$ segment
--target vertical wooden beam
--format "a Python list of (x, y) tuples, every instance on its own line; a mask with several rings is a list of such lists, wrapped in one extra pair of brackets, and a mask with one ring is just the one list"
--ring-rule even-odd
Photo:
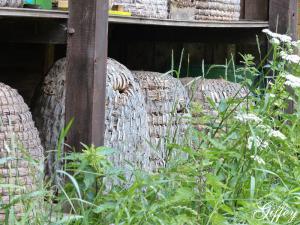
[(272, 31), (276, 31), (279, 33), (284, 34), (288, 34), (292, 36), (295, 40), (297, 37), (297, 0), (270, 0), (269, 13), (269, 18), (270, 28)]
[(104, 139), (105, 100), (107, 48), (108, 12), (108, 1), (100, 0), (70, 0), (69, 5), (68, 43), (67, 56), (68, 62), (66, 84), (66, 120), (67, 122), (74, 118), (74, 123), (67, 137), (66, 142), (78, 151), (81, 150), (80, 142), (87, 144), (103, 145)]
[(240, 14), (240, 19), (245, 19), (245, 0), (241, 0), (240, 3), (240, 9), (241, 7)]
[(245, 19), (256, 20), (260, 20), (267, 21), (268, 19), (268, 14), (269, 0), (243, 0), (245, 1), (244, 6), (245, 6), (244, 13)]

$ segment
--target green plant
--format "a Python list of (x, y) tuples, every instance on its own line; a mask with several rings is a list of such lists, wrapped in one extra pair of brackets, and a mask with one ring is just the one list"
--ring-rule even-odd
[[(170, 224), (228, 225), (239, 224), (259, 225), (270, 224), (291, 224), (295, 225), (300, 223), (300, 98), (299, 62), (297, 57), (292, 54), (293, 43), (288, 36), (275, 34), (266, 30), (273, 47), (265, 58), (258, 64), (254, 63), (254, 58), (250, 55), (243, 55), (243, 66), (237, 69), (236, 74), (238, 80), (243, 80), (242, 85), (249, 87), (252, 91), (242, 99), (232, 98), (221, 101), (218, 105), (211, 101), (211, 105), (219, 114), (212, 116), (208, 115), (191, 120), (192, 125), (201, 123), (205, 128), (199, 131), (191, 126), (187, 132), (188, 142), (179, 144), (168, 141), (168, 151), (182, 151), (188, 157), (178, 157), (178, 154), (169, 154), (166, 166), (155, 173), (143, 171), (137, 168), (132, 168), (132, 178), (128, 180), (126, 168), (116, 168), (108, 161), (114, 154), (113, 149), (84, 145), (82, 152), (68, 154), (65, 158), (65, 169), (57, 172), (65, 178), (65, 183), (59, 184), (59, 195), (55, 196), (50, 190), (39, 194), (46, 200), (43, 214), (38, 214), (35, 221), (25, 218), (18, 224), (91, 224), (95, 225)], [(201, 115), (201, 106), (194, 105), (191, 109), (195, 115)], [(290, 104), (295, 108), (286, 113)], [(17, 224), (18, 220), (13, 220), (9, 224)], [(66, 132), (62, 132), (60, 144)], [(174, 75), (179, 76), (179, 72), (173, 71)], [(26, 198), (30, 204), (30, 198)], [(10, 209), (9, 204), (6, 209)]]

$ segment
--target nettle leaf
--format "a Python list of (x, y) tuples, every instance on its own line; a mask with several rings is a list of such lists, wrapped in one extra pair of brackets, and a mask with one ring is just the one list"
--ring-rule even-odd
[(222, 99), (218, 107), (219, 108), (219, 112), (221, 112), (222, 113), (226, 111), (228, 107), (228, 105), (225, 99)]
[(234, 215), (234, 213), (232, 209), (232, 208), (225, 204), (221, 204), (220, 207), (222, 210), (231, 215)]
[(222, 215), (218, 213), (215, 213), (212, 217), (212, 225), (223, 225), (227, 224), (226, 225), (228, 224), (226, 218)]
[(214, 188), (227, 188), (226, 185), (221, 182), (219, 177), (211, 174), (208, 174), (207, 177), (206, 183), (210, 185)]
[(83, 179), (85, 186), (85, 190), (87, 190), (93, 186), (95, 184), (96, 180), (96, 176), (92, 173), (87, 172), (85, 173), (84, 174), (84, 181)]
[(98, 214), (104, 212), (104, 211), (113, 210), (116, 208), (116, 204), (115, 203), (111, 203), (109, 202), (107, 203), (106, 203), (96, 207), (93, 211), (94, 213)]

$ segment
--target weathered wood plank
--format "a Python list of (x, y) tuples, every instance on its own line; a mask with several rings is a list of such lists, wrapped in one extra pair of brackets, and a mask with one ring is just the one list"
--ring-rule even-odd
[(260, 20), (266, 21), (268, 20), (268, 16), (269, 0), (244, 0), (245, 2), (245, 7), (244, 11), (245, 15), (245, 19)]
[(276, 31), (283, 34), (288, 34), (295, 38), (297, 37), (297, 0), (284, 0), (286, 1), (278, 0), (270, 0), (269, 18), (270, 28), (271, 30)]
[(80, 142), (88, 144), (102, 145), (104, 141), (104, 127), (105, 105), (105, 93), (107, 50), (108, 2), (96, 0), (77, 0), (69, 2), (69, 9), (68, 48), (67, 55), (68, 61), (66, 85), (66, 120), (67, 122), (74, 118), (74, 124), (67, 137), (67, 143), (74, 147), (77, 151), (81, 150)]

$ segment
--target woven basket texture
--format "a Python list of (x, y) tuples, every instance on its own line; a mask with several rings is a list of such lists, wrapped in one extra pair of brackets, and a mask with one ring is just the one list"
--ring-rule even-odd
[[(0, 166), (0, 172), (1, 184), (10, 185), (16, 185), (16, 187), (4, 187), (0, 188), (1, 199), (3, 204), (8, 204), (13, 198), (22, 194), (28, 194), (39, 189), (43, 182), (43, 163), (44, 159), (43, 154), (43, 149), (39, 137), (38, 131), (35, 127), (28, 107), (17, 91), (2, 83), (0, 83), (0, 119), (1, 123), (0, 128), (0, 157), (3, 162)], [(18, 218), (22, 217), (24, 206), (21, 202), (14, 205), (15, 215)], [(1, 209), (0, 212), (0, 221), (5, 220), (5, 211)]]
[(224, 21), (239, 20), (240, 16), (240, 0), (195, 0), (196, 10), (195, 15), (195, 19), (198, 20), (215, 20)]
[(182, 83), (186, 88), (188, 92), (190, 98), (192, 102), (196, 102), (201, 105), (205, 113), (212, 115), (216, 115), (216, 113), (211, 107), (209, 103), (208, 98), (209, 98), (213, 101), (218, 104), (224, 99), (235, 97), (238, 98), (242, 98), (246, 96), (249, 92), (249, 90), (239, 84), (230, 82), (223, 79), (197, 79), (190, 77), (185, 78), (180, 79)]
[(194, 0), (168, 0), (170, 1), (169, 4), (175, 7), (180, 8), (195, 8), (195, 4)]
[(23, 6), (23, 0), (0, 0), (0, 7), (7, 7), (18, 8), (22, 8)]
[[(147, 120), (147, 115), (144, 97), (138, 84), (134, 79), (130, 71), (124, 66), (112, 59), (108, 59), (107, 64), (106, 104), (105, 133), (105, 146), (111, 147), (118, 151), (110, 158), (115, 166), (124, 166), (126, 161), (136, 166), (147, 170), (149, 166), (150, 150), (145, 140), (149, 139)], [(46, 150), (47, 162), (47, 175), (51, 176), (55, 175), (54, 171), (59, 168), (53, 168), (53, 163), (57, 157), (56, 151), (48, 152), (57, 148), (57, 143), (60, 132), (64, 126), (65, 106), (65, 86), (64, 86), (66, 74), (66, 59), (61, 59), (54, 65), (46, 77), (42, 89), (42, 93), (36, 104), (34, 112), (34, 116), (37, 126), (40, 131), (42, 143)], [(59, 180), (54, 181), (59, 183)]]
[(164, 19), (168, 18), (168, 0), (112, 0), (112, 5), (119, 5), (123, 6), (125, 11), (127, 11), (131, 12), (133, 16)]
[(167, 155), (166, 143), (171, 139), (172, 143), (175, 142), (179, 143), (183, 141), (184, 134), (187, 128), (188, 108), (187, 106), (188, 98), (187, 92), (179, 80), (167, 75), (155, 72), (139, 71), (133, 71), (134, 74), (138, 80), (144, 93), (147, 106), (148, 117), (148, 121), (150, 132), (150, 144), (152, 149), (151, 160), (151, 168), (155, 170), (165, 165), (166, 153)]

